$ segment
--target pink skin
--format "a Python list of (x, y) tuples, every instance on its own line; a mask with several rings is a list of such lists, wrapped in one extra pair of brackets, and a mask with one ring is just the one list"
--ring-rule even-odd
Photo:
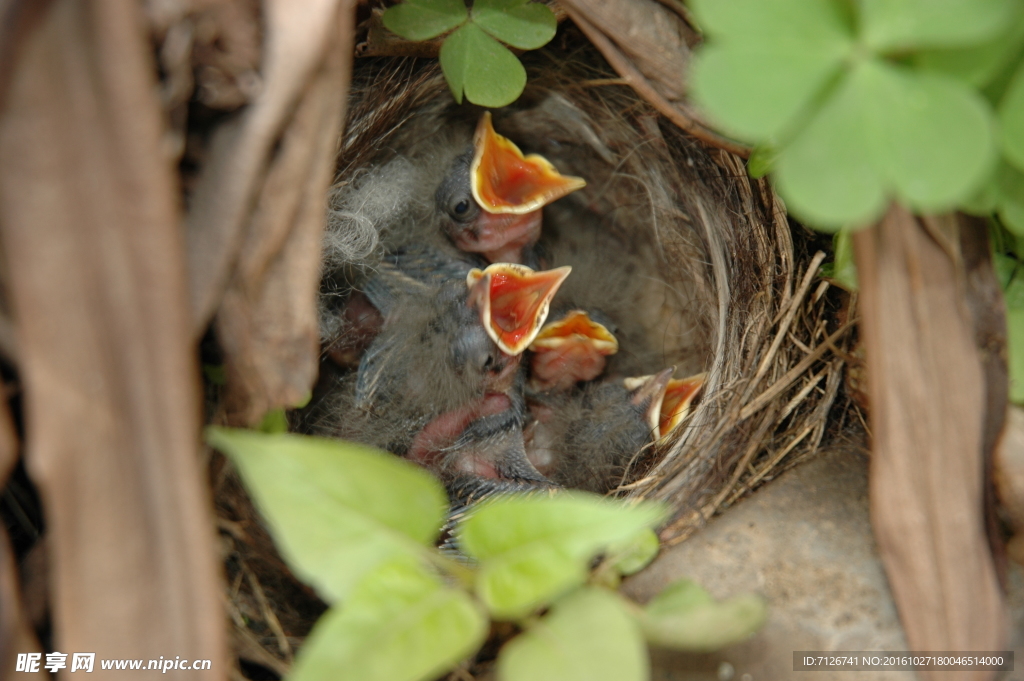
[(454, 237), (454, 244), (463, 251), (481, 253), (490, 263), (505, 262), (523, 264), (522, 249), (535, 243), (539, 239), (542, 221), (542, 210), (538, 209), (525, 214), (496, 214), (482, 210), (473, 227), (465, 230)]
[[(507, 395), (496, 393), (488, 393), (478, 400), (437, 416), (420, 431), (414, 438), (407, 457), (427, 467), (434, 465), (443, 454), (443, 449), (452, 444), (471, 422), (483, 417), (503, 412), (511, 407), (511, 402)], [(492, 463), (478, 456), (468, 455), (458, 462), (461, 471), (482, 477), (496, 479), (500, 477)]]
[(377, 335), (383, 325), (383, 317), (379, 312), (362, 293), (354, 293), (346, 305), (342, 315), (350, 330), (326, 349), (326, 354), (341, 367), (357, 366), (362, 353), (370, 344)]
[(539, 390), (567, 390), (580, 381), (588, 381), (597, 378), (605, 368), (606, 362), (605, 356), (594, 350), (590, 343), (567, 339), (560, 347), (552, 349), (540, 349), (534, 353), (531, 365), (532, 384)]

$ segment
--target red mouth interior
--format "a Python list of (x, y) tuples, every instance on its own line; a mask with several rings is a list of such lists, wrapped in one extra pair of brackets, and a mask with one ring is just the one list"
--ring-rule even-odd
[(492, 274), (490, 289), (491, 307), (491, 323), (496, 327), (504, 342), (511, 347), (515, 347), (535, 328), (539, 312), (551, 284), (547, 279), (528, 280), (501, 272)]
[(670, 381), (663, 400), (659, 422), (659, 431), (666, 436), (678, 422), (679, 418), (685, 410), (689, 403), (703, 384), (703, 380), (684, 379)]

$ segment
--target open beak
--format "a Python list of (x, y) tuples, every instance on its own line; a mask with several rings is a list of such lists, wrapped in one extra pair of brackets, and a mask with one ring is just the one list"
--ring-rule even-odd
[(584, 186), (586, 182), (581, 178), (561, 175), (553, 165), (540, 155), (532, 154), (524, 157), (520, 149), (510, 140), (496, 133), (492, 125), (490, 112), (485, 112), (478, 124), (474, 139), (474, 155), (471, 167), (471, 188), (473, 196), (485, 212), (507, 214), (528, 214)]
[(664, 438), (671, 434), (687, 416), (692, 402), (704, 384), (706, 377), (705, 372), (687, 378), (669, 380), (661, 409), (659, 428), (660, 437)]
[(573, 310), (557, 321), (548, 323), (543, 327), (530, 347), (535, 354), (532, 364), (534, 385), (541, 390), (548, 390), (552, 388), (568, 388), (580, 381), (592, 380), (603, 372), (606, 362), (605, 357), (618, 352), (618, 342), (614, 335), (603, 325), (592, 320), (587, 312), (580, 310)]
[(589, 313), (582, 310), (572, 310), (559, 320), (546, 324), (541, 330), (530, 347), (532, 351), (556, 349), (567, 343), (574, 342), (585, 342), (602, 355), (608, 355), (615, 354), (618, 349), (618, 342), (615, 336), (603, 325), (590, 319)]
[(630, 400), (635, 406), (644, 407), (645, 420), (656, 440), (660, 438), (660, 416), (665, 393), (675, 367), (670, 367), (653, 376), (633, 377), (623, 379), (623, 385), (630, 393)]
[(551, 300), (572, 269), (567, 266), (545, 271), (536, 272), (526, 266), (506, 263), (495, 263), (482, 270), (474, 268), (467, 276), (467, 285), (470, 290), (469, 303), (478, 309), (485, 330), (503, 352), (513, 356), (521, 354), (533, 342), (546, 320)]

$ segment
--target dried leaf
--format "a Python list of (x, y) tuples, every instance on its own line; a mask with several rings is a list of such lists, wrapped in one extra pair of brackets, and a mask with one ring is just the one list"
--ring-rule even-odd
[(42, 493), (47, 521), (57, 640), (63, 650), (100, 652), (111, 657), (155, 658), (168, 653), (168, 644), (185, 659), (212, 659), (214, 675), (227, 673), (223, 621), (208, 494), (203, 488), (197, 449), (199, 394), (174, 170), (161, 145), (164, 127), (146, 27), (136, 2), (121, 0), (91, 3), (56, 0), (19, 55), (0, 124), (0, 232), (8, 268), (5, 272), (22, 350), (20, 369), (25, 391), (27, 467)]
[[(344, 97), (350, 69), (351, 44), (343, 40), (336, 45), (302, 97), (284, 133), (263, 185), (239, 254), (236, 269), (229, 284), (216, 321), (217, 335), (224, 352), (228, 378), (225, 402), (229, 423), (254, 426), (269, 409), (295, 406), (310, 390), (318, 372), (319, 338), (315, 302), (319, 279), (321, 244), (325, 218), (324, 208), (344, 114)], [(336, 24), (340, 35), (351, 35), (350, 14), (346, 10)]]

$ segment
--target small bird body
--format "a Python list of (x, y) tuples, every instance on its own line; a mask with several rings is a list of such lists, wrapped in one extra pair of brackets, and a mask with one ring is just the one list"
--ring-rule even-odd
[(604, 493), (615, 487), (622, 478), (631, 460), (646, 446), (654, 442), (656, 425), (665, 388), (673, 370), (668, 369), (628, 389), (621, 380), (587, 384), (582, 390), (533, 407), (537, 420), (530, 428), (527, 444), (527, 454), (552, 481), (562, 486)]
[[(363, 292), (384, 317), (383, 328), (362, 357), (355, 382), (352, 409), (343, 416), (358, 433), (357, 439), (389, 449), (433, 470), (445, 481), (467, 476), (481, 479), (480, 492), (488, 487), (487, 480), (551, 486), (526, 458), (522, 430), (526, 417), (520, 361), (522, 352), (544, 320), (548, 302), (568, 272), (533, 272), (524, 267), (491, 266), (482, 271), (468, 267), (468, 263), (447, 259), (444, 254), (424, 248), (394, 253), (382, 262), (376, 274), (364, 284)], [(514, 317), (529, 333), (511, 346), (504, 344), (507, 319)], [(495, 286), (495, 275), (504, 278), (504, 286)]]

